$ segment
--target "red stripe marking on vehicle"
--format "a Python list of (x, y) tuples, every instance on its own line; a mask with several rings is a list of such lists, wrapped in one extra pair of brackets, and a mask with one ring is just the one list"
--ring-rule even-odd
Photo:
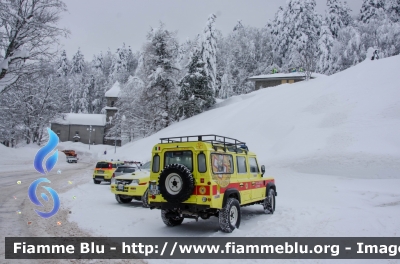
[(213, 185), (212, 188), (212, 194), (215, 195), (217, 194), (217, 185)]
[[(272, 178), (271, 180), (262, 180), (254, 181), (255, 184), (253, 186), (252, 181), (239, 183), (230, 183), (227, 187), (223, 188), (220, 189), (220, 194), (224, 193), (227, 189), (232, 189), (230, 188), (236, 189), (240, 191), (256, 189), (261, 188), (265, 188), (269, 182), (273, 182), (274, 184), (274, 180)], [(265, 181), (265, 185), (264, 186), (264, 181)], [(247, 187), (246, 189), (246, 185), (247, 183)]]

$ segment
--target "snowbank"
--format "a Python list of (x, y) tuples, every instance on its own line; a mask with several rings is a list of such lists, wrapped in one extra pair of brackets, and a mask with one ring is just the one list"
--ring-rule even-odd
[(269, 166), (287, 167), (303, 173), (312, 173), (336, 175), (361, 178), (400, 178), (400, 138), (397, 133), (400, 129), (400, 90), (396, 81), (400, 56), (396, 56), (376, 61), (366, 61), (347, 70), (328, 77), (292, 84), (285, 84), (270, 88), (262, 89), (249, 94), (233, 97), (219, 103), (211, 110), (173, 125), (147, 138), (125, 145), (118, 150), (116, 157), (123, 159), (149, 160), (152, 148), (162, 137), (207, 134), (223, 135), (245, 141), (250, 148), (257, 153), (262, 164)]

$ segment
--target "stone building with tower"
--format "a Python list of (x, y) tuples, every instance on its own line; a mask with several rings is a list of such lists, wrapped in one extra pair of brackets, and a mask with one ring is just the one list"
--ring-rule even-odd
[(107, 133), (113, 125), (112, 119), (118, 110), (116, 106), (120, 91), (120, 85), (118, 81), (113, 84), (113, 87), (105, 93), (106, 103), (106, 107), (104, 108), (105, 114), (93, 114), (71, 113), (65, 113), (61, 115), (61, 117), (54, 119), (51, 123), (51, 128), (58, 136), (61, 142), (66, 141), (81, 142), (87, 144), (100, 144), (121, 146), (121, 143), (126, 143), (119, 137), (107, 136)]

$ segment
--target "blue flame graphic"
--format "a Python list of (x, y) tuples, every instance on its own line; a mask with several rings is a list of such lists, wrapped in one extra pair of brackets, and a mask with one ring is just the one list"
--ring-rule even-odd
[[(59, 141), (59, 139), (57, 135), (49, 128), (47, 128), (47, 130), (49, 134), (49, 139), (48, 143), (39, 150), (36, 155), (34, 161), (34, 166), (35, 168), (39, 173), (46, 174), (46, 172), (43, 167), (43, 162), (46, 156), (47, 155), (58, 145)], [(47, 159), (46, 164), (46, 168), (47, 172), (50, 172), (51, 170), (55, 165), (58, 159), (58, 152), (57, 150)]]
[[(59, 197), (56, 191), (49, 187), (43, 186), (50, 194), (54, 202), (54, 204), (53, 209), (49, 212), (43, 212), (36, 210), (35, 210), (38, 215), (44, 218), (49, 218), (56, 214), (58, 211), (60, 207), (60, 202)], [(36, 196), (36, 190), (38, 185), (42, 182), (46, 182), (51, 183), (47, 178), (40, 178), (36, 180), (29, 186), (28, 193), (31, 202), (38, 206), (43, 206)], [(42, 198), (47, 202), (49, 200), (46, 194), (42, 193), (41, 194)]]

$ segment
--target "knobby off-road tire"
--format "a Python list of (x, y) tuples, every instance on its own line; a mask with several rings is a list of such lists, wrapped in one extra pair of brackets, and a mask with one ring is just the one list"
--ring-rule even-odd
[(180, 203), (186, 201), (192, 194), (194, 190), (194, 179), (192, 174), (189, 169), (185, 166), (180, 164), (171, 164), (166, 166), (160, 174), (159, 179), (160, 192), (163, 198), (167, 201), (171, 203)]
[(225, 205), (219, 212), (219, 224), (222, 231), (227, 233), (231, 233), (235, 228), (239, 228), (240, 224), (241, 216), (240, 205), (238, 200), (234, 198), (228, 198)]
[(149, 208), (148, 197), (148, 189), (147, 189), (142, 197), (141, 196), (142, 206), (145, 208)]
[(264, 212), (267, 214), (273, 214), (275, 210), (276, 200), (275, 193), (274, 189), (270, 188), (268, 192), (267, 196), (264, 200), (263, 204), (264, 208)]
[(117, 194), (116, 193), (115, 197), (118, 203), (122, 204), (129, 203), (131, 202), (133, 198), (124, 198)]
[(161, 216), (163, 221), (165, 225), (170, 226), (175, 226), (179, 225), (183, 222), (184, 218), (182, 217), (177, 216), (175, 217), (167, 217), (166, 214), (171, 211), (167, 209), (165, 210), (161, 210)]

